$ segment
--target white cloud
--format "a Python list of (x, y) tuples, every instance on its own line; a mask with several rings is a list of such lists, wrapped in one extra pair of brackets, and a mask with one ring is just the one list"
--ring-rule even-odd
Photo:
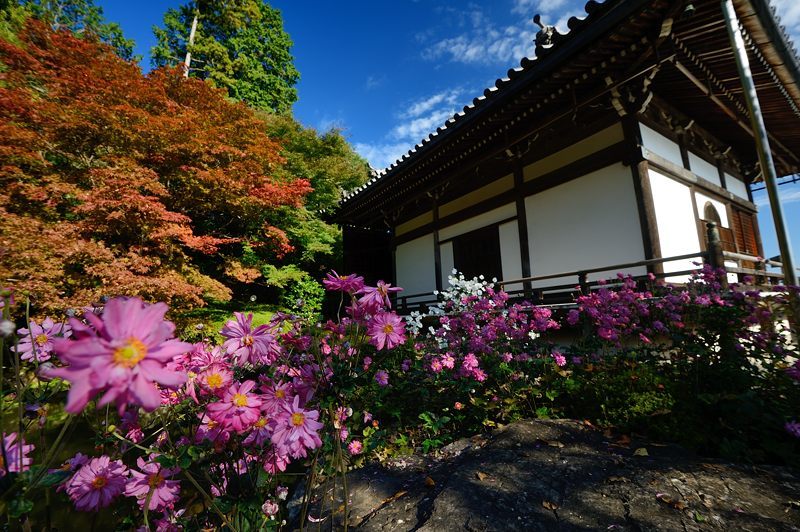
[(455, 110), (450, 108), (442, 108), (434, 111), (424, 116), (419, 117), (405, 123), (399, 124), (392, 129), (391, 136), (397, 139), (406, 139), (414, 141), (418, 140), (430, 133), (443, 123), (455, 113)]
[[(800, 190), (797, 189), (793, 190), (785, 190), (786, 187), (779, 187), (778, 194), (782, 205), (800, 202)], [(760, 191), (754, 195), (755, 202), (759, 208), (769, 208), (769, 200), (765, 191)]]
[(390, 129), (381, 142), (373, 143), (355, 143), (355, 150), (370, 162), (372, 166), (379, 169), (386, 168), (450, 118), (463, 106), (461, 99), (468, 90), (461, 87), (439, 91), (429, 96), (411, 101), (399, 112), (395, 116), (396, 122)]
[(775, 7), (778, 15), (781, 19), (781, 24), (785, 26), (796, 47), (800, 46), (800, 3), (796, 0), (772, 0), (772, 3)]
[(586, 16), (581, 4), (572, 0), (515, 0), (511, 12), (516, 15), (522, 15), (523, 19), (518, 23), (503, 27), (499, 27), (493, 23), (477, 8), (470, 12), (471, 27), (458, 35), (433, 42), (421, 51), (421, 56), (427, 60), (445, 60), (470, 64), (508, 64), (533, 55), (535, 48), (534, 39), (539, 29), (532, 21), (533, 14), (540, 13), (544, 23), (554, 25), (563, 33), (567, 32), (566, 23), (571, 16)]
[(457, 103), (459, 98), (465, 92), (460, 88), (443, 91), (419, 100), (410, 104), (407, 110), (400, 114), (401, 117), (408, 118), (416, 118), (430, 111), (440, 104), (453, 105)]
[(542, 0), (514, 0), (511, 12), (515, 14), (526, 16), (531, 19), (537, 13), (547, 12), (549, 13), (555, 10), (559, 10), (567, 4), (567, 0), (549, 0), (546, 2)]
[(532, 23), (527, 23), (523, 26), (509, 26), (503, 29), (498, 29), (489, 24), (481, 31), (473, 30), (455, 37), (439, 40), (422, 51), (422, 58), (430, 61), (444, 59), (455, 62), (481, 64), (501, 63), (506, 64), (533, 54), (534, 47), (533, 40), (537, 31)]
[(337, 129), (341, 130), (346, 129), (345, 124), (344, 118), (340, 115), (336, 117), (325, 115), (318, 122), (316, 126), (317, 131), (321, 132), (325, 132), (333, 129)]
[(375, 144), (363, 143), (355, 143), (354, 148), (357, 153), (366, 159), (375, 169), (382, 169), (387, 167), (393, 163), (409, 150), (410, 146), (405, 142), (399, 142), (397, 143), (379, 143)]

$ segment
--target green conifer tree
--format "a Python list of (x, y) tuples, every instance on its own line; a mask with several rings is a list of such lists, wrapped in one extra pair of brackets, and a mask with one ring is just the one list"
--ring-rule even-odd
[(176, 9), (170, 9), (164, 14), (163, 27), (153, 28), (158, 42), (152, 50), (152, 66), (175, 66), (188, 63), (187, 75), (207, 80), (219, 87), (226, 89), (231, 97), (242, 100), (252, 107), (279, 113), (286, 113), (298, 97), (295, 86), (299, 78), (290, 50), (293, 42), (284, 30), (280, 12), (260, 0), (192, 0)]
[(95, 36), (115, 49), (117, 55), (126, 60), (139, 60), (133, 56), (134, 40), (125, 38), (119, 24), (105, 21), (102, 8), (95, 5), (93, 0), (20, 0), (20, 5), (33, 16), (45, 22), (55, 30), (62, 29), (68, 29), (78, 36)]

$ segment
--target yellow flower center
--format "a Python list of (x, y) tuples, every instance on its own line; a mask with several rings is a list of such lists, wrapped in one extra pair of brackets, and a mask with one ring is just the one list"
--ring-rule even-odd
[(238, 407), (244, 407), (248, 405), (248, 401), (246, 395), (238, 393), (235, 393), (233, 399), (233, 403)]
[(305, 417), (303, 413), (299, 412), (296, 412), (291, 415), (291, 422), (293, 426), (298, 427), (303, 425), (305, 420)]
[(41, 334), (35, 337), (35, 341), (37, 345), (41, 346), (46, 344), (48, 340), (48, 336), (45, 334)]
[(242, 344), (245, 346), (252, 346), (254, 342), (253, 336), (249, 335), (245, 335), (242, 340)]
[(213, 373), (206, 378), (206, 383), (209, 388), (215, 389), (221, 387), (223, 383), (223, 377), (218, 373)]
[(386, 296), (388, 293), (388, 291), (386, 287), (384, 286), (378, 286), (377, 289), (378, 293), (382, 296)]
[(129, 338), (126, 345), (123, 346), (116, 349), (113, 354), (113, 359), (116, 364), (130, 368), (135, 367), (147, 354), (147, 347), (139, 340), (135, 338)]
[(390, 324), (385, 324), (383, 328), (383, 332), (386, 334), (389, 334), (394, 332), (394, 327)]
[(257, 428), (262, 428), (266, 426), (268, 422), (268, 419), (264, 417), (261, 417), (255, 424), (256, 429)]
[(285, 390), (281, 389), (277, 389), (274, 394), (276, 398), (282, 399), (285, 398)]
[(106, 486), (108, 482), (107, 481), (106, 477), (101, 476), (97, 476), (92, 482), (92, 487), (95, 489), (100, 489)]
[(218, 424), (216, 421), (210, 420), (207, 422), (207, 426), (209, 430), (213, 430)]
[(1, 454), (0, 457), (0, 468), (5, 469), (5, 465), (4, 460)]
[(164, 481), (163, 477), (160, 473), (156, 473), (158, 474), (150, 475), (148, 479), (148, 483), (150, 488), (156, 488), (160, 486)]

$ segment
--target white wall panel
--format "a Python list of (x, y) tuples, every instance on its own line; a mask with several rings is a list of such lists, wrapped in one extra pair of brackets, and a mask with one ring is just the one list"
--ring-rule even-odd
[[(502, 275), (504, 280), (518, 279), (522, 277), (521, 259), (521, 255), (519, 243), (519, 237), (518, 222), (515, 220), (499, 226), (499, 235), (501, 254)], [(507, 290), (514, 290), (522, 288), (522, 283), (507, 285), (503, 288)]]
[(408, 295), (435, 291), (435, 265), (433, 235), (429, 234), (411, 241), (398, 245), (396, 251), (396, 268), (397, 284), (405, 290), (400, 295)]
[(516, 216), (516, 210), (515, 203), (510, 203), (503, 206), (441, 229), (439, 230), (440, 240), (445, 240), (486, 226), (512, 217)]
[(643, 146), (647, 149), (683, 168), (683, 162), (679, 145), (671, 140), (645, 125), (640, 123), (640, 127)]
[[(650, 169), (649, 174), (653, 198), (662, 257), (668, 257), (701, 251), (691, 194), (691, 189), (687, 186), (658, 172)], [(685, 270), (694, 268), (693, 262), (701, 259), (697, 258), (669, 262), (664, 264), (664, 272), (670, 272)], [(688, 277), (674, 277), (667, 280), (679, 282), (684, 280)]]
[(721, 187), (721, 182), (719, 176), (719, 172), (717, 167), (691, 152), (689, 152), (689, 162), (691, 169), (694, 174), (707, 180)]
[(446, 242), (440, 245), (440, 253), (441, 267), (443, 286), (446, 290), (448, 286), (447, 279), (451, 275), (454, 268), (454, 258), (452, 242)]
[[(529, 197), (525, 200), (529, 235), (532, 276), (552, 274), (585, 268), (608, 266), (645, 259), (637, 205), (630, 168), (618, 163)], [(590, 276), (590, 279), (614, 277), (616, 271)], [(646, 273), (646, 268), (634, 268), (624, 272), (636, 274)], [(554, 281), (542, 281), (533, 286), (553, 285)], [(564, 283), (578, 282), (575, 277), (562, 279)]]
[(729, 174), (725, 173), (726, 187), (728, 191), (737, 196), (745, 200), (749, 200), (747, 192), (747, 187), (745, 183), (741, 180)]

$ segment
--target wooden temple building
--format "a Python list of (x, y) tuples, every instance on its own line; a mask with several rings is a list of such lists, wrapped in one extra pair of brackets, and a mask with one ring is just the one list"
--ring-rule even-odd
[[(706, 250), (706, 221), (717, 222), (728, 267), (744, 267), (739, 258), (763, 255), (750, 184), (761, 179), (754, 139), (720, 0), (609, 0), (585, 4), (586, 17), (569, 19), (566, 35), (546, 26), (537, 37), (535, 59), (527, 58), (395, 163), (343, 199), (337, 217), (343, 229), (346, 271), (359, 272), (370, 280), (385, 279), (405, 288), (405, 304), (431, 300), (431, 292), (446, 286), (451, 269), (505, 281), (507, 290), (572, 284), (614, 275), (613, 267), (635, 275), (650, 273), (676, 280), (695, 267), (696, 258)], [(757, 89), (779, 177), (800, 172), (800, 61), (766, 0), (733, 0)], [(583, 279), (575, 272), (602, 268), (609, 271), (590, 271)]]

